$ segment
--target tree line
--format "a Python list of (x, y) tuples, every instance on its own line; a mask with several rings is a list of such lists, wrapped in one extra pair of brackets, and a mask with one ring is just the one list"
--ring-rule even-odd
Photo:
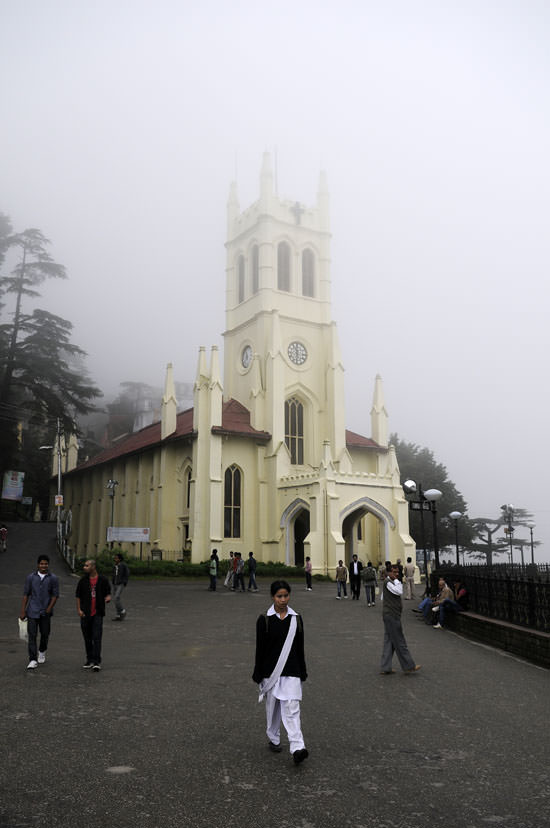
[[(427, 488), (434, 488), (442, 491), (442, 497), (437, 503), (437, 528), (440, 556), (455, 561), (456, 531), (458, 527), (460, 551), (465, 551), (471, 561), (478, 560), (491, 566), (495, 559), (508, 553), (511, 544), (514, 550), (530, 547), (531, 541), (527, 534), (533, 518), (532, 514), (524, 508), (514, 507), (512, 526), (516, 530), (527, 532), (523, 538), (513, 532), (510, 544), (510, 537), (497, 537), (497, 533), (508, 527), (510, 518), (506, 511), (501, 508), (496, 510), (494, 515), (487, 517), (469, 517), (468, 504), (448, 475), (446, 467), (435, 459), (433, 452), (427, 448), (403, 440), (394, 432), (390, 437), (390, 443), (394, 445), (402, 482), (411, 479)], [(422, 530), (419, 511), (409, 511), (410, 533), (418, 548), (422, 548)], [(428, 549), (434, 551), (433, 524), (431, 520), (424, 519), (424, 540)], [(455, 511), (462, 514), (456, 527), (449, 515)], [(532, 546), (538, 546), (539, 542), (534, 541)]]
[(0, 213), (0, 471), (15, 470), (25, 471), (25, 487), (28, 492), (49, 476), (51, 454), (39, 452), (40, 444), (54, 442), (58, 423), (65, 434), (76, 431), (78, 417), (93, 410), (93, 401), (102, 394), (89, 378), (84, 363), (85, 352), (71, 341), (72, 323), (43, 308), (28, 306), (41, 295), (38, 288), (46, 279), (67, 279), (65, 267), (54, 260), (48, 251), (49, 241), (36, 227), (14, 233), (10, 217)]

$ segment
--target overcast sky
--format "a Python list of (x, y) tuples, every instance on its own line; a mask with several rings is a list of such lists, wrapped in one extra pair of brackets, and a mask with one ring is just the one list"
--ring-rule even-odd
[(44, 285), (40, 305), (74, 322), (74, 341), (88, 352), (92, 378), (108, 392), (127, 379), (162, 385), (166, 362), (173, 361), (177, 380), (194, 380), (198, 345), (220, 344), (224, 327), (226, 203), (230, 181), (237, 178), (241, 209), (257, 199), (262, 151), (276, 151), (279, 195), (313, 205), (321, 167), (327, 171), (331, 200), (333, 317), (338, 324), (346, 373), (347, 426), (368, 435), (374, 376), (382, 374), (391, 429), (407, 440), (430, 447), (468, 501), (470, 516), (498, 515), (501, 503), (513, 503), (535, 512), (535, 537), (545, 541), (536, 557), (550, 561), (550, 492), (545, 484), (549, 453), (546, 433), (549, 397), (546, 366), (549, 348), (550, 8), (545, 0), (477, 0), (418, 2), (411, 0), (276, 3), (168, 0), (144, 1), (3, 0), (0, 13), (1, 210), (11, 216), (15, 230), (38, 226), (52, 241), (51, 254), (68, 268), (69, 281)]

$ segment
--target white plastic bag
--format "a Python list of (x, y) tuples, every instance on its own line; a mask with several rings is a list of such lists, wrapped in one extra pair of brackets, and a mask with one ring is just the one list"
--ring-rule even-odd
[(27, 619), (25, 618), (24, 620), (18, 619), (19, 627), (19, 638), (24, 641), (28, 641)]

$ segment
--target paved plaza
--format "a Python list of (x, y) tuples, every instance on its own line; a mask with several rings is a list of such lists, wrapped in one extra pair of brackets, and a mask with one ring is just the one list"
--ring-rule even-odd
[[(535, 828), (547, 824), (550, 807), (550, 678), (548, 671), (418, 622), (405, 601), (404, 628), (412, 655), (423, 668), (415, 675), (393, 675), (379, 676), (382, 633), (381, 609), (361, 602), (335, 601), (336, 585), (322, 584), (307, 593), (300, 581), (293, 584), (291, 605), (303, 614), (309, 679), (304, 686), (302, 724), (310, 759), (295, 767), (287, 750), (273, 755), (266, 748), (264, 712), (252, 680), (256, 617), (269, 606), (268, 583), (260, 583), (260, 593), (207, 592), (207, 582), (131, 581), (124, 595), (127, 621), (113, 624), (114, 607), (109, 607), (104, 629), (102, 673), (82, 670), (85, 655), (74, 599), (76, 581), (53, 550), (52, 525), (11, 524), (8, 552), (0, 555), (0, 675), (1, 679), (0, 782), (0, 827), (7, 828), (58, 827), (189, 828), (329, 828), (406, 828), (420, 826)], [(34, 568), (37, 552), (50, 552), (51, 570), (60, 576), (61, 596), (55, 608), (47, 663), (28, 673), (26, 645), (16, 635), (24, 576)]]

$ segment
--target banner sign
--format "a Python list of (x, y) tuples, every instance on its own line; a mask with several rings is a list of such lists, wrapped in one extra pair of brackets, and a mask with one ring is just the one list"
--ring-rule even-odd
[(16, 501), (20, 501), (22, 497), (25, 473), (24, 472), (10, 471), (4, 472), (2, 492), (2, 499)]
[(150, 528), (122, 527), (107, 527), (107, 542), (113, 542), (117, 541), (122, 542), (144, 542), (148, 543), (150, 536)]

